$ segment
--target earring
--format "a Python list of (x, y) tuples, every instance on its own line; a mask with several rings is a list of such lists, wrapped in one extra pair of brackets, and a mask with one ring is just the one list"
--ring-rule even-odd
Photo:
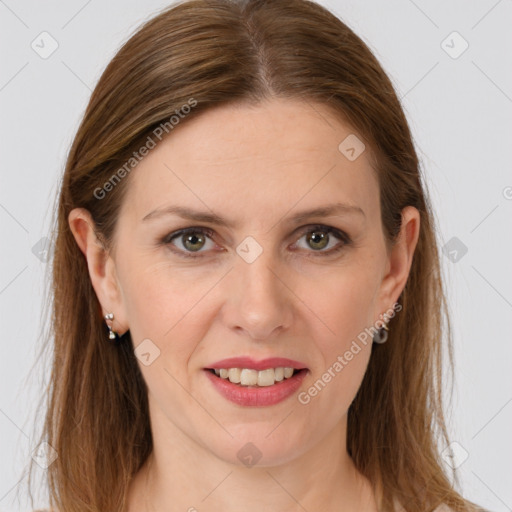
[(373, 342), (378, 344), (382, 344), (386, 342), (388, 338), (388, 335), (389, 329), (386, 322), (383, 325), (374, 336), (373, 338)]
[[(109, 339), (112, 340), (116, 340), (118, 336), (116, 332), (112, 330), (112, 326), (107, 323), (107, 326), (109, 330)], [(109, 320), (113, 321), (114, 317), (113, 313), (109, 313), (104, 316), (105, 321)]]

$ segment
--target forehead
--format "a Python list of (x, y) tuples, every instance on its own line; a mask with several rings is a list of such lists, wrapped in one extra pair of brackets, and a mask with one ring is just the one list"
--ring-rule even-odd
[(340, 143), (357, 136), (353, 128), (320, 104), (280, 99), (268, 101), (252, 107), (244, 104), (218, 107), (207, 111), (179, 125), (150, 151), (130, 174), (128, 190), (123, 208), (123, 212), (138, 222), (151, 210), (171, 203), (206, 208), (233, 218), (250, 218), (281, 214), (294, 208), (302, 209), (317, 206), (327, 202), (339, 202), (358, 205), (366, 211), (372, 209), (378, 196), (378, 186), (374, 172), (369, 162), (369, 147), (352, 161), (340, 150)]

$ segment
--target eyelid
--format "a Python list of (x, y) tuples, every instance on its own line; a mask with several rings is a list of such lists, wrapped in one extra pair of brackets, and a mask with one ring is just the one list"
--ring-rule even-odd
[[(173, 246), (172, 241), (180, 237), (189, 233), (199, 233), (203, 234), (209, 238), (212, 239), (215, 233), (211, 228), (204, 227), (198, 226), (193, 226), (174, 231), (168, 235), (164, 236), (160, 243), (166, 246)], [(184, 257), (193, 258), (200, 257), (199, 255), (197, 256), (192, 252), (184, 251), (177, 249), (170, 249), (175, 253)]]
[[(296, 229), (294, 233), (296, 239), (295, 244), (306, 234), (316, 231), (322, 231), (328, 234), (333, 234), (335, 238), (339, 239), (341, 243), (327, 251), (317, 251), (311, 250), (306, 252), (313, 253), (306, 257), (324, 256), (333, 255), (343, 248), (352, 244), (353, 242), (350, 236), (343, 230), (324, 224), (310, 224)], [(171, 242), (175, 239), (188, 233), (201, 233), (213, 240), (215, 233), (213, 229), (202, 226), (193, 226), (177, 230), (163, 237), (160, 242), (162, 245), (169, 246), (175, 245)], [(177, 249), (170, 249), (175, 253), (186, 258), (200, 258), (202, 252), (209, 252), (207, 251), (199, 251), (196, 253)]]
[(312, 224), (299, 228), (301, 238), (304, 234), (316, 231), (325, 231), (330, 234), (332, 233), (335, 236), (346, 243), (350, 243), (350, 236), (346, 232), (341, 229), (331, 226), (324, 224)]
[(321, 231), (325, 232), (329, 235), (333, 235), (341, 242), (327, 251), (322, 251), (306, 250), (307, 254), (306, 257), (326, 256), (325, 257), (334, 255), (347, 246), (352, 245), (353, 242), (350, 236), (343, 230), (324, 224), (311, 224), (306, 226), (299, 228), (299, 235), (296, 242), (294, 244), (301, 240), (304, 235), (310, 233), (317, 231)]

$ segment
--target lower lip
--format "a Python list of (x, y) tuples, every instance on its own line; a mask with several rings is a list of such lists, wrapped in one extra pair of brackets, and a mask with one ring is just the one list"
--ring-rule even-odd
[(246, 387), (231, 383), (228, 379), (224, 379), (217, 376), (209, 370), (204, 370), (215, 388), (227, 399), (232, 402), (242, 406), (268, 406), (276, 404), (285, 400), (298, 390), (308, 370), (302, 370), (298, 372), (290, 378), (285, 379), (270, 386), (256, 387)]

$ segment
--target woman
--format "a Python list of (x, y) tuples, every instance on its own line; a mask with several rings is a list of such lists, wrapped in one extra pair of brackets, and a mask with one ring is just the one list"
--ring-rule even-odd
[(370, 50), (347, 26), (321, 6), (304, 0), (213, 1), (191, 0), (172, 6), (148, 22), (122, 47), (101, 76), (69, 153), (58, 202), (53, 270), (53, 309), (54, 359), (43, 438), (56, 454), (48, 468), (51, 507), (62, 512), (101, 511), (221, 510), (466, 511), (478, 509), (456, 492), (439, 453), (449, 445), (440, 393), (442, 342), (451, 345), (432, 213), (408, 125), (391, 83)]

